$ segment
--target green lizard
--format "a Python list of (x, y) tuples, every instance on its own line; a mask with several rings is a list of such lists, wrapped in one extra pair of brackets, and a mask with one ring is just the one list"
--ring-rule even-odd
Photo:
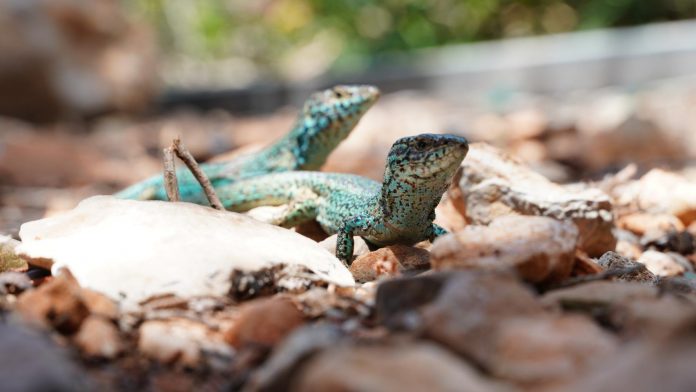
[(291, 172), (270, 174), (242, 180), (219, 188), (217, 192), (226, 209), (237, 211), (245, 211), (255, 207), (289, 204), (287, 210), (271, 222), (284, 227), (292, 227), (314, 218), (328, 234), (338, 233), (336, 256), (349, 265), (353, 254), (353, 235), (361, 236), (374, 248), (398, 243), (411, 245), (426, 239), (431, 240), (447, 232), (434, 223), (435, 209), (468, 151), (468, 144), (465, 138), (452, 135), (421, 134), (396, 140), (389, 152), (382, 184), (356, 175), (315, 172)]
[[(341, 141), (345, 139), (363, 115), (379, 97), (379, 91), (374, 86), (337, 86), (314, 94), (306, 102), (292, 130), (282, 138), (259, 152), (230, 161), (202, 164), (201, 168), (216, 189), (229, 184), (239, 179), (276, 172), (295, 170), (317, 170), (322, 166), (328, 156)], [(121, 198), (144, 200), (148, 199), (167, 200), (162, 175), (157, 175), (123, 190), (115, 195)], [(189, 171), (181, 169), (176, 172), (182, 201), (188, 201), (200, 204), (207, 204), (207, 199), (201, 187)]]

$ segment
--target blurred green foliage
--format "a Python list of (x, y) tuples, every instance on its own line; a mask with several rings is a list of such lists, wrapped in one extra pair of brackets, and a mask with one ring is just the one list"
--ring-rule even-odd
[(631, 25), (696, 17), (696, 1), (690, 0), (382, 0), (127, 0), (127, 5), (157, 27), (165, 52), (198, 59), (239, 58), (253, 66), (275, 73), (304, 73), (309, 76), (332, 67), (356, 69), (366, 66), (376, 58), (376, 54), (462, 42), (570, 31), (593, 28)]

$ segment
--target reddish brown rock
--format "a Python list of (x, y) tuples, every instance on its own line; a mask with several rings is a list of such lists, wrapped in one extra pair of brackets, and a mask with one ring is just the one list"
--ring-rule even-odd
[(419, 312), (424, 335), (469, 358), (495, 376), (528, 388), (536, 388), (560, 385), (574, 379), (588, 370), (594, 361), (606, 357), (615, 351), (617, 345), (615, 340), (586, 318), (577, 316), (558, 316), (545, 310), (541, 303), (530, 290), (511, 277), (497, 274), (463, 273), (452, 277), (446, 284), (435, 301), (422, 307)]
[(507, 152), (529, 165), (534, 165), (535, 171), (539, 172), (539, 168), (543, 169), (539, 174), (545, 174), (543, 164), (540, 168), (538, 165), (542, 163), (546, 157), (546, 153), (547, 149), (543, 143), (535, 140), (520, 140), (511, 145), (506, 148)]
[(86, 306), (91, 314), (110, 320), (118, 320), (119, 312), (118, 304), (103, 294), (90, 289), (82, 289), (81, 294)]
[[(88, 136), (71, 134), (64, 129), (60, 132), (44, 133), (38, 128), (31, 128), (9, 120), (0, 118), (0, 147), (3, 151), (0, 155), (0, 177), (3, 183), (31, 187), (52, 187), (83, 186), (96, 183), (101, 184), (107, 183), (124, 185), (132, 183), (161, 169), (161, 163), (142, 155), (120, 151), (120, 147), (113, 147), (116, 142), (110, 143), (99, 140), (97, 135)], [(45, 207), (50, 201), (40, 200), (47, 195), (33, 193), (23, 197), (16, 196), (19, 203), (34, 203)], [(78, 194), (74, 190), (71, 194), (70, 208), (79, 201)], [(123, 155), (134, 155), (130, 162), (124, 162)], [(82, 199), (91, 193), (82, 191)]]
[(642, 249), (638, 244), (624, 240), (618, 240), (616, 247), (616, 252), (622, 256), (633, 259), (638, 259), (642, 254)]
[(696, 237), (696, 221), (690, 223), (686, 230), (694, 236)]
[[(649, 284), (634, 282), (626, 282), (597, 281), (580, 284), (575, 286), (550, 291), (542, 297), (542, 301), (550, 306), (558, 306), (569, 311), (582, 312), (597, 318), (626, 338), (644, 337), (653, 338), (663, 336), (674, 328), (695, 317), (693, 288), (688, 288), (688, 292), (684, 293), (684, 287), (672, 288), (680, 282), (666, 282), (670, 288), (663, 287), (659, 288)], [(680, 291), (675, 295), (674, 290)]]
[(650, 340), (666, 336), (676, 328), (696, 318), (695, 297), (691, 295), (690, 301), (676, 296), (671, 293), (667, 295), (663, 294), (651, 297), (616, 300), (613, 306), (609, 308), (604, 319), (611, 326), (627, 338), (641, 338)]
[(251, 376), (245, 386), (245, 391), (270, 391), (287, 390), (292, 378), (299, 374), (301, 368), (315, 353), (335, 347), (344, 341), (344, 335), (339, 327), (328, 323), (317, 323), (301, 327), (294, 331), (284, 341), (274, 348), (270, 358), (258, 369)]
[(432, 250), (432, 268), (437, 269), (464, 268), (469, 269), (514, 269), (526, 280), (531, 282), (556, 281), (566, 278), (573, 268), (576, 242), (578, 232), (574, 224), (545, 217), (515, 216), (504, 216), (495, 220), (488, 226), (468, 226), (461, 230), (436, 240)]
[(641, 238), (640, 242), (643, 247), (649, 249), (653, 249), (680, 255), (687, 255), (696, 253), (696, 237), (688, 231), (677, 231), (671, 230), (666, 232), (662, 231), (654, 230), (647, 233)]
[(3, 20), (0, 29), (0, 89), (14, 93), (0, 95), (0, 113), (32, 120), (46, 121), (98, 114), (112, 110), (142, 110), (152, 99), (157, 81), (153, 41), (149, 32), (129, 18), (120, 3), (104, 0), (85, 2), (62, 0), (0, 3), (0, 16)]
[(603, 267), (597, 264), (595, 260), (587, 256), (584, 252), (577, 250), (575, 253), (575, 259), (573, 269), (571, 275), (574, 276), (592, 275), (600, 273), (604, 271)]
[(119, 336), (118, 328), (110, 321), (100, 316), (92, 315), (85, 319), (81, 325), (80, 329), (74, 337), (74, 342), (86, 356), (96, 358), (103, 358), (112, 359), (122, 352), (123, 346)]
[(653, 214), (667, 214), (675, 216), (680, 219), (685, 227), (696, 221), (696, 183), (690, 181), (678, 174), (659, 169), (653, 169), (638, 180), (616, 188), (613, 193), (619, 205), (632, 207), (638, 211), (647, 212)]
[[(446, 194), (440, 203), (436, 208), (436, 218), (434, 222), (449, 231), (454, 231), (459, 230), (465, 227), (467, 223), (462, 213), (457, 209), (455, 204), (452, 200), (452, 197), (448, 197)], [(457, 191), (451, 188), (450, 192), (455, 192)]]
[(430, 253), (426, 250), (403, 245), (393, 245), (388, 247), (382, 248), (358, 257), (350, 266), (350, 270), (356, 280), (360, 282), (365, 282), (374, 280), (382, 276), (395, 276), (404, 271), (424, 270), (430, 267)]
[(549, 120), (546, 114), (541, 110), (537, 108), (525, 108), (520, 110), (514, 111), (506, 115), (506, 119), (511, 129), (511, 133), (508, 137), (513, 140), (521, 140), (537, 138), (543, 134), (548, 129), (548, 125)]
[(673, 215), (665, 214), (634, 213), (620, 217), (617, 221), (617, 227), (628, 230), (638, 235), (643, 235), (647, 232), (656, 230), (661, 232), (674, 231), (680, 231), (684, 230), (684, 225), (678, 218)]
[(498, 217), (506, 215), (533, 215), (544, 216), (560, 220), (572, 220), (578, 228), (580, 234), (578, 246), (591, 256), (598, 256), (607, 251), (615, 249), (616, 241), (612, 233), (613, 223), (612, 203), (609, 197), (597, 188), (558, 186), (497, 149), (485, 144), (476, 143), (471, 145), (467, 159), (463, 160), (461, 174), (454, 181), (459, 184), (460, 194), (451, 194), (457, 204), (457, 209), (463, 212), (468, 221), (475, 224), (487, 224)]
[(382, 347), (378, 346), (360, 347), (344, 346), (327, 350), (311, 359), (292, 383), (291, 391), (425, 391), (429, 390), (444, 391), (506, 391), (511, 389), (500, 383), (485, 378), (476, 370), (446, 350), (430, 344), (421, 343), (417, 344)]
[(640, 301), (640, 300), (656, 298), (658, 294), (658, 289), (654, 286), (636, 282), (625, 282), (595, 281), (550, 291), (543, 295), (542, 301), (548, 305), (556, 305), (564, 308), (578, 310), (587, 310), (599, 308), (606, 308), (621, 302)]
[(437, 292), (437, 298), (432, 302), (421, 305), (419, 312), (421, 316), (425, 335), (468, 357), (485, 358), (495, 345), (497, 337), (497, 328), (508, 320), (520, 317), (528, 317), (535, 318), (544, 316), (545, 312), (542, 305), (531, 291), (511, 275), (488, 272), (468, 271), (453, 274)]
[(598, 265), (606, 269), (606, 272), (612, 274), (614, 279), (618, 281), (637, 282), (652, 284), (656, 283), (658, 279), (656, 275), (652, 272), (643, 264), (631, 258), (625, 257), (615, 252), (607, 252), (597, 261)]
[(295, 303), (289, 297), (281, 296), (261, 299), (248, 302), (241, 308), (238, 318), (229, 330), (225, 331), (225, 340), (230, 344), (236, 347), (242, 347), (248, 345), (259, 345), (272, 347), (281, 341), (292, 331), (304, 323), (304, 316)]
[(588, 371), (597, 361), (609, 357), (618, 350), (618, 342), (588, 318), (576, 315), (558, 317), (526, 318), (511, 319), (501, 325), (496, 342), (489, 352), (485, 362), (493, 375), (529, 388), (562, 384), (576, 379)]
[(614, 357), (601, 362), (594, 372), (584, 377), (578, 378), (572, 386), (565, 386), (563, 390), (571, 392), (600, 391), (623, 391), (642, 392), (665, 391), (690, 391), (696, 383), (696, 373), (691, 365), (692, 358), (696, 355), (696, 344), (693, 337), (684, 337), (666, 342), (662, 340), (639, 342), (630, 346), (623, 350)]
[[(674, 113), (674, 111), (655, 108), (649, 110), (639, 93), (634, 96), (615, 92), (593, 94), (590, 101), (583, 104), (576, 113), (575, 125), (577, 136), (571, 151), (573, 155), (564, 157), (580, 161), (584, 166), (596, 171), (601, 170), (611, 165), (623, 164), (627, 162), (640, 162), (651, 163), (663, 158), (682, 159), (688, 155), (686, 140), (675, 137), (674, 132), (658, 125), (656, 112), (667, 112)], [(674, 118), (667, 120), (673, 124)], [(675, 102), (671, 107), (678, 106)]]
[(77, 331), (83, 321), (90, 313), (82, 295), (81, 288), (70, 273), (64, 270), (61, 274), (34, 290), (28, 291), (21, 295), (17, 303), (17, 310), (29, 322), (54, 329), (63, 334), (71, 334)]
[(658, 276), (675, 276), (683, 274), (686, 270), (686, 266), (678, 262), (673, 255), (651, 250), (649, 250), (644, 252), (637, 261), (645, 265), (649, 271)]
[(294, 228), (297, 233), (312, 239), (317, 242), (322, 241), (329, 237), (329, 236), (314, 219), (310, 221), (302, 223)]
[(454, 279), (461, 274), (467, 275), (473, 272), (465, 271), (453, 271), (422, 274), (414, 277), (406, 277), (383, 280), (379, 282), (374, 300), (377, 319), (383, 324), (398, 329), (407, 329), (412, 328), (413, 315), (421, 307), (430, 303), (436, 299), (450, 279)]

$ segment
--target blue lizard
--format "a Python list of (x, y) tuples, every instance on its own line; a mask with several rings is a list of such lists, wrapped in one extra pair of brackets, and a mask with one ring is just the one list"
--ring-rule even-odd
[(318, 172), (290, 172), (269, 174), (242, 180), (220, 187), (217, 192), (225, 208), (235, 211), (245, 211), (255, 207), (289, 204), (287, 210), (271, 222), (284, 227), (292, 227), (314, 218), (328, 234), (338, 233), (336, 256), (349, 265), (353, 254), (353, 235), (361, 236), (374, 248), (398, 243), (410, 245), (427, 239), (431, 240), (447, 232), (434, 223), (435, 209), (468, 151), (467, 139), (459, 136), (448, 135), (423, 134), (415, 136), (401, 138), (394, 143), (388, 155), (382, 184), (356, 175)]
[[(203, 164), (200, 167), (210, 180), (215, 189), (240, 179), (269, 173), (294, 170), (317, 170), (322, 166), (328, 156), (348, 135), (363, 115), (379, 97), (379, 91), (374, 86), (336, 86), (336, 87), (315, 93), (307, 100), (292, 130), (282, 138), (259, 152), (228, 161)], [(157, 175), (120, 191), (115, 196), (122, 198), (145, 200), (150, 199), (167, 200), (162, 175)], [(202, 204), (209, 204), (201, 187), (188, 170), (182, 169), (176, 171), (182, 200)]]

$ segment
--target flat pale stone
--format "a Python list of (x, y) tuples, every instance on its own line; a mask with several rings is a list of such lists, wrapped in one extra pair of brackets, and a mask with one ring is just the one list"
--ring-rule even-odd
[(290, 266), (304, 266), (318, 279), (341, 286), (353, 286), (354, 281), (350, 273), (339, 260), (313, 241), (289, 230), (263, 223), (242, 215), (187, 203), (121, 200), (110, 196), (96, 196), (83, 201), (73, 210), (48, 218), (23, 224), (20, 230), (22, 244), (17, 247), (17, 253), (30, 262), (49, 267), (55, 272), (63, 267), (68, 267), (82, 286), (102, 292), (115, 299), (127, 302), (138, 302), (155, 295), (172, 294), (182, 297), (226, 294), (230, 287), (230, 274), (234, 269), (252, 272), (282, 264)]

